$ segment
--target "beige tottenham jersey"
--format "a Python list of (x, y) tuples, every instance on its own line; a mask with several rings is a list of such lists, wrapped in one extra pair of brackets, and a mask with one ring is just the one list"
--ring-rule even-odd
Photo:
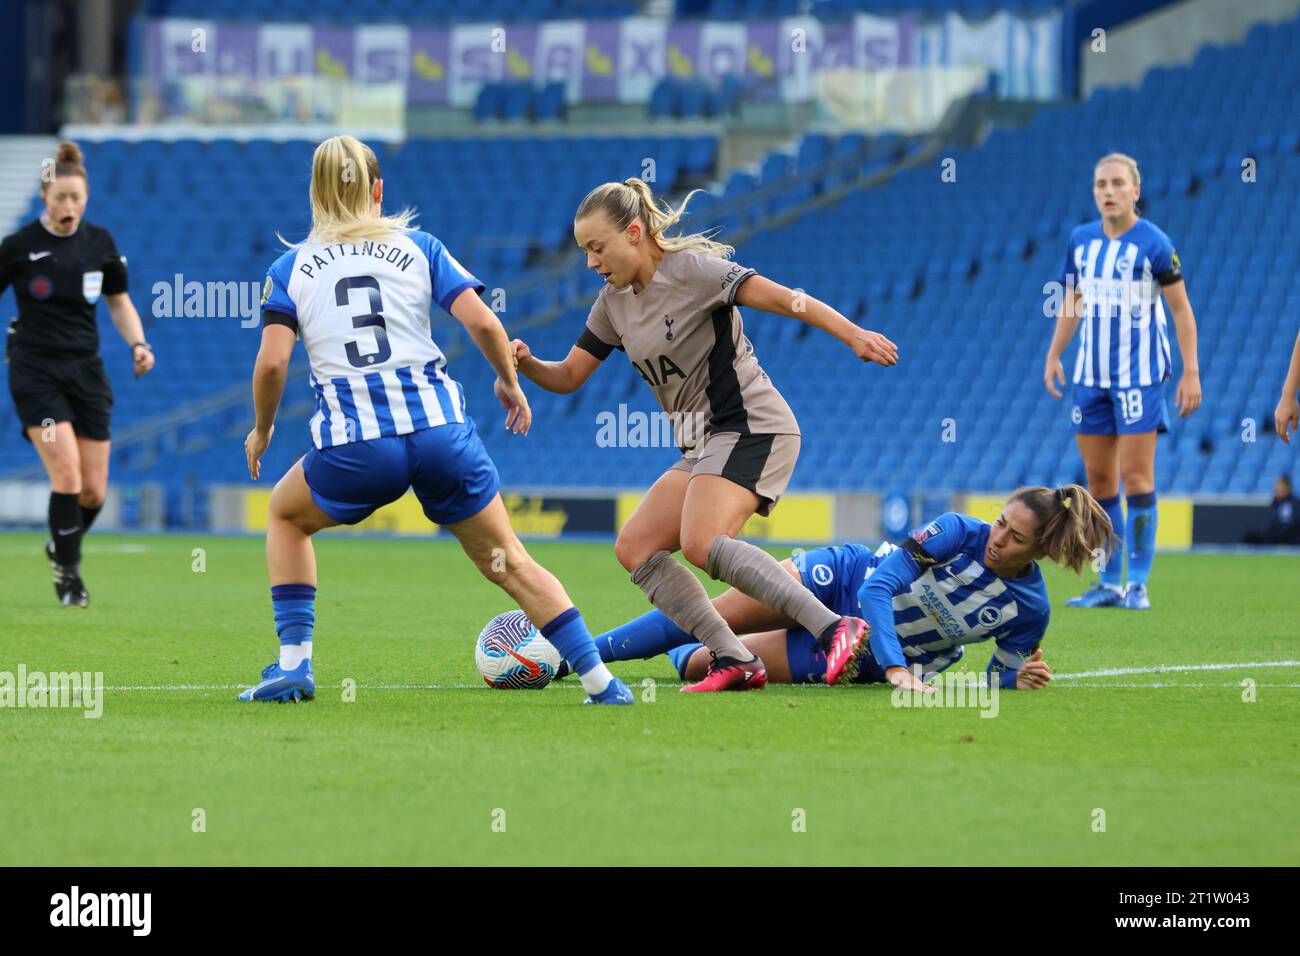
[(737, 289), (755, 271), (722, 258), (695, 251), (666, 252), (650, 283), (637, 295), (630, 286), (620, 289), (607, 285), (599, 294), (577, 345), (603, 361), (615, 347), (624, 351), (672, 421), (682, 452), (698, 452), (705, 436), (723, 431), (747, 434), (799, 434), (799, 427), (789, 406), (758, 363), (734, 302)]

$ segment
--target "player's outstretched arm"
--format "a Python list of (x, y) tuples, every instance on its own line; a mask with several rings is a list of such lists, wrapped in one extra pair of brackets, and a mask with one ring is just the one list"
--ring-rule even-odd
[(295, 330), (280, 324), (267, 324), (263, 328), (261, 345), (255, 363), (252, 384), (255, 418), (255, 424), (244, 442), (250, 477), (256, 480), (260, 477), (260, 458), (268, 446), (273, 432), (275, 415), (286, 383), (288, 366), (296, 337)]
[(834, 309), (804, 292), (791, 290), (760, 275), (753, 275), (742, 283), (736, 294), (736, 302), (742, 306), (797, 319), (832, 335), (850, 348), (862, 360), (888, 366), (898, 364), (898, 347), (882, 334), (861, 328)]
[(890, 683), (905, 690), (933, 692), (933, 688), (919, 680), (908, 668), (895, 628), (893, 606), (893, 598), (907, 589), (922, 573), (917, 561), (906, 548), (899, 548), (890, 554), (873, 572), (859, 590), (858, 595), (864, 617), (870, 628), (869, 646), (874, 657), (884, 670), (886, 678)]
[(533, 355), (528, 345), (517, 338), (511, 344), (519, 371), (531, 381), (548, 391), (565, 394), (575, 391), (585, 383), (600, 365), (600, 359), (588, 351), (576, 345), (572, 347), (564, 360), (559, 362), (540, 360)]
[(124, 292), (105, 295), (105, 301), (108, 307), (111, 320), (123, 339), (132, 348), (133, 370), (136, 379), (148, 372), (154, 367), (154, 358), (151, 347), (147, 345), (141, 320), (130, 298), (129, 293)]
[(484, 356), (500, 379), (507, 385), (517, 385), (516, 367), (508, 337), (497, 315), (486, 306), (473, 288), (466, 288), (452, 303), (449, 310), (453, 316), (467, 331), (475, 345)]
[(1072, 290), (1067, 289), (1066, 297), (1062, 299), (1058, 313), (1053, 337), (1047, 354), (1044, 371), (1044, 382), (1047, 389), (1054, 398), (1061, 398), (1062, 394), (1057, 385), (1065, 385), (1066, 379), (1061, 361), (1061, 357), (1076, 331), (1079, 319), (1081, 297), (1077, 294), (1071, 294)]
[(1300, 333), (1298, 333), (1294, 345), (1286, 379), (1283, 385), (1282, 394), (1275, 411), (1275, 425), (1278, 436), (1286, 443), (1290, 445), (1290, 436), (1300, 425), (1300, 405), (1297, 401), (1297, 393), (1300, 389)]
[(519, 384), (509, 339), (497, 315), (485, 305), (472, 287), (461, 292), (452, 303), (449, 311), (466, 330), (475, 345), (487, 360), (498, 376), (494, 385), (494, 393), (507, 412), (505, 427), (517, 434), (526, 435), (531, 425), (532, 415), (528, 401)]
[(1183, 366), (1183, 374), (1176, 391), (1175, 401), (1181, 417), (1186, 417), (1199, 408), (1202, 398), (1198, 354), (1197, 327), (1184, 282), (1180, 280), (1163, 287), (1163, 294), (1170, 307), (1177, 332), (1178, 344)]

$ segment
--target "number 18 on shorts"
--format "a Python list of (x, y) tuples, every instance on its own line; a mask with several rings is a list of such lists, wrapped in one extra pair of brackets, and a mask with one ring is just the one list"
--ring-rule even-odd
[(1162, 383), (1143, 387), (1121, 388), (1116, 387), (1104, 388), (1075, 385), (1072, 419), (1077, 434), (1132, 434), (1168, 431), (1169, 422)]

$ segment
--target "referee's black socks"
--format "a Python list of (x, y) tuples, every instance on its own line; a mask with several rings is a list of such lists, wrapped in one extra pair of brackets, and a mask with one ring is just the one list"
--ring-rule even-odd
[(102, 509), (103, 504), (92, 507), (80, 506), (82, 534), (88, 533), (96, 518)]
[(50, 496), (49, 511), (49, 526), (57, 560), (64, 568), (71, 569), (79, 565), (81, 553), (81, 539), (83, 531), (82, 512), (78, 493), (64, 493), (52, 492)]

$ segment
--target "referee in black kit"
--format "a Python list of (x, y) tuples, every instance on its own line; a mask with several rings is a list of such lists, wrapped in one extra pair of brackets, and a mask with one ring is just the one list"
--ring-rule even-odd
[(0, 241), (0, 294), (12, 284), (20, 313), (8, 336), (9, 386), (25, 437), (33, 444), (51, 481), (48, 518), (51, 538), (44, 549), (53, 569), (56, 595), (64, 607), (87, 607), (88, 597), (80, 572), (81, 541), (103, 505), (108, 479), (112, 391), (100, 357), (96, 307), (102, 294), (114, 325), (130, 347), (137, 379), (155, 365), (152, 350), (144, 338), (141, 320), (128, 295), (126, 262), (108, 231), (83, 220), (88, 198), (88, 178), (79, 147), (72, 142), (61, 142), (52, 169), (45, 167), (40, 190), (45, 209), (40, 218)]

